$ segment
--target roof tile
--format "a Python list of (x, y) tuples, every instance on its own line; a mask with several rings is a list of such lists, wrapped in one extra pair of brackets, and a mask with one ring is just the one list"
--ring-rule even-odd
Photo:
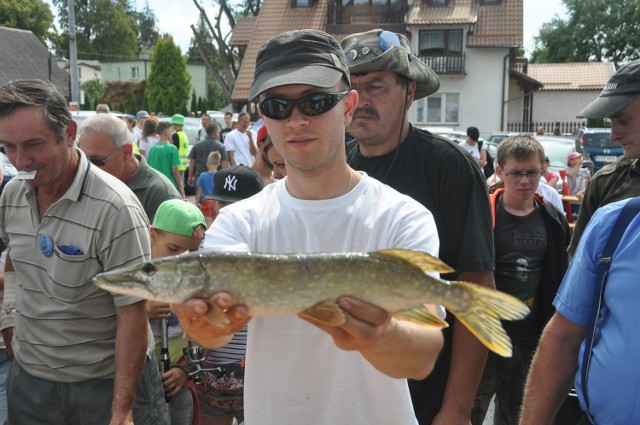
[(291, 7), (291, 0), (269, 0), (264, 2), (256, 23), (253, 35), (245, 53), (231, 98), (235, 101), (243, 101), (248, 98), (250, 89), (253, 82), (253, 76), (255, 69), (255, 59), (261, 46), (272, 37), (286, 31), (298, 29), (315, 29), (324, 30), (326, 26), (328, 0), (317, 0), (314, 6), (308, 8), (298, 7)]
[(245, 17), (239, 17), (236, 22), (235, 27), (234, 25), (232, 36), (229, 43), (230, 46), (244, 46), (248, 45), (253, 35), (256, 25), (257, 21), (257, 17), (251, 16)]
[(544, 84), (543, 91), (558, 90), (599, 90), (603, 88), (608, 80), (615, 72), (615, 65), (611, 62), (584, 62), (577, 63), (528, 64), (527, 74), (537, 80)]

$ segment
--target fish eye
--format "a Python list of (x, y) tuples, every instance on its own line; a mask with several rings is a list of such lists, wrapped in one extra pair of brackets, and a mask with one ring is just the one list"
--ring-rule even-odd
[(141, 268), (141, 271), (146, 274), (148, 275), (152, 275), (156, 272), (156, 268), (155, 267), (152, 263), (148, 262), (144, 264), (143, 264)]

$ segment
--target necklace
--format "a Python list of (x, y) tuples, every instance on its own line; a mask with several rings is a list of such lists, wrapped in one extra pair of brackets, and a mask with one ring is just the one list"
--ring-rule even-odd
[(353, 175), (353, 171), (350, 171), (350, 174), (347, 189), (345, 193), (345, 194), (349, 192), (351, 188), (352, 179)]

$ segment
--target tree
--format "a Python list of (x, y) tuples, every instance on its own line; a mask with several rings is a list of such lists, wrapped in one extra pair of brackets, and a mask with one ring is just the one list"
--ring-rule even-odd
[(172, 114), (186, 110), (191, 89), (190, 76), (187, 71), (185, 58), (182, 56), (180, 48), (176, 46), (171, 36), (163, 36), (157, 40), (152, 56), (151, 71), (148, 78), (145, 93), (146, 107), (167, 114)]
[[(197, 51), (201, 59), (205, 64), (216, 85), (220, 87), (222, 94), (226, 99), (230, 99), (244, 53), (245, 47), (228, 46), (228, 41), (238, 18), (242, 16), (258, 16), (263, 0), (247, 0), (236, 4), (225, 0), (213, 0), (213, 4), (218, 6), (216, 15), (212, 24), (199, 0), (193, 0), (200, 13), (200, 18), (197, 26), (191, 25), (193, 36), (192, 42), (191, 57), (194, 57), (193, 52)], [(223, 33), (223, 28), (231, 28), (228, 32)]]
[(53, 39), (55, 35), (51, 30), (53, 22), (53, 15), (48, 5), (41, 0), (22, 0), (18, 1), (12, 0), (0, 0), (0, 27), (7, 27), (31, 31), (39, 40), (45, 44)]
[[(135, 57), (139, 52), (139, 48), (137, 36), (138, 32), (137, 20), (138, 14), (131, 5), (129, 0), (74, 0), (74, 11), (76, 28), (78, 59), (116, 60), (130, 59)], [(60, 49), (68, 56), (69, 42), (67, 0), (52, 0), (58, 9), (59, 23), (62, 30)]]
[(531, 61), (546, 62), (605, 61), (612, 61), (617, 65), (633, 60), (640, 57), (640, 45), (637, 41), (637, 35), (640, 31), (640, 0), (611, 1), (605, 0), (562, 0), (567, 9), (567, 19), (564, 20), (556, 16), (552, 21), (544, 25), (538, 37), (535, 38), (535, 47)]
[(197, 98), (196, 96), (195, 89), (192, 90), (190, 109), (190, 112), (198, 112)]
[(81, 86), (81, 88), (84, 92), (85, 98), (86, 100), (85, 109), (89, 110), (89, 104), (97, 105), (104, 95), (105, 89), (103, 84), (100, 79), (94, 79), (84, 82)]
[(130, 98), (128, 113), (132, 115), (136, 115), (138, 109), (137, 108), (137, 101), (135, 93), (132, 92), (131, 95), (131, 100)]
[(146, 0), (144, 9), (137, 14), (137, 21), (139, 32), (138, 38), (139, 44), (143, 50), (152, 50), (154, 47), (158, 37), (160, 36), (157, 25), (157, 19), (153, 11), (149, 6), (148, 0)]

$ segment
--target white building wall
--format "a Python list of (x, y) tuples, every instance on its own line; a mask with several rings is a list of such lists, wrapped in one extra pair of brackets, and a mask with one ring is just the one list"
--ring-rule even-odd
[(100, 80), (102, 79), (102, 75), (101, 70), (94, 67), (83, 64), (78, 64), (80, 78), (79, 79), (79, 84), (81, 85), (86, 82), (97, 79)]
[(533, 122), (566, 122), (583, 121), (576, 118), (576, 114), (598, 97), (600, 90), (567, 91), (551, 90), (548, 91), (542, 90), (534, 93), (533, 108)]
[[(509, 53), (509, 48), (465, 48), (465, 69), (466, 75), (439, 75), (440, 81), (440, 88), (436, 94), (458, 93), (459, 97), (458, 121), (454, 123), (439, 123), (418, 121), (419, 115), (426, 117), (426, 113), (419, 114), (418, 108), (426, 107), (426, 102), (415, 101), (409, 111), (409, 119), (413, 124), (424, 127), (446, 127), (464, 131), (468, 126), (475, 126), (479, 128), (482, 136), (488, 136), (493, 132), (500, 131), (502, 109), (503, 103), (502, 98), (507, 95), (502, 85), (508, 84), (508, 72), (502, 70), (509, 63), (504, 58)], [(418, 35), (420, 28), (412, 28), (411, 47), (412, 52), (418, 52)], [(507, 102), (504, 111), (506, 117), (510, 106)], [(466, 40), (466, 35), (462, 38)]]

